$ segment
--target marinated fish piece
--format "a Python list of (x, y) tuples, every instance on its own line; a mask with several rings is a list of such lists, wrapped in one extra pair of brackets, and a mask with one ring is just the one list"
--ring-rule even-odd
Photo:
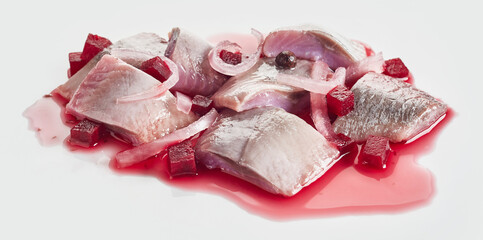
[(104, 123), (108, 128), (136, 146), (145, 143), (152, 141), (175, 130), (186, 126), (197, 119), (194, 113), (185, 114), (177, 109), (175, 97), (168, 91), (159, 98), (142, 101), (138, 101), (123, 103), (118, 103), (117, 99), (124, 96), (138, 93), (147, 90), (161, 83), (149, 75), (118, 59), (109, 55), (105, 55), (91, 71), (80, 85), (78, 89), (66, 107), (66, 112), (75, 116), (80, 119), (86, 118), (97, 122)]
[(351, 90), (354, 94), (355, 100), (354, 110), (342, 117), (339, 117), (333, 124), (335, 133), (342, 133), (359, 142), (364, 141), (371, 135), (384, 137), (388, 138), (391, 142), (400, 142), (409, 140), (428, 128), (447, 112), (447, 107), (445, 104), (426, 93), (403, 81), (384, 75), (370, 72), (365, 75), (353, 86)]
[(120, 40), (115, 43), (114, 44), (111, 49), (111, 54), (127, 63), (139, 68), (143, 62), (157, 56), (164, 56), (165, 51), (167, 47), (167, 40), (161, 37), (154, 33), (147, 33), (143, 32)]
[(353, 63), (361, 60), (366, 57), (366, 52), (364, 47), (360, 44), (354, 41), (349, 40), (338, 34), (318, 27), (308, 26), (288, 27), (272, 32), (266, 37), (263, 48), (263, 54), (268, 57), (275, 57), (282, 51), (288, 50), (294, 53), (298, 58), (316, 61), (324, 61), (334, 70), (339, 67), (347, 67)]
[(156, 56), (163, 56), (167, 45), (167, 41), (156, 34), (152, 33), (140, 33), (133, 36), (122, 39), (118, 41), (98, 54), (92, 59), (81, 69), (75, 74), (65, 83), (54, 90), (54, 92), (59, 94), (66, 99), (69, 100), (90, 71), (94, 68), (100, 59), (106, 54), (111, 54), (136, 67), (140, 67), (142, 62)]
[(174, 28), (170, 34), (170, 37), (167, 49), (164, 55), (174, 61), (179, 67), (179, 82), (171, 89), (174, 91), (179, 91), (191, 96), (198, 95), (202, 95), (207, 96), (212, 94), (219, 89), (228, 78), (228, 77), (215, 71), (210, 65), (208, 57), (208, 54), (213, 47), (206, 41), (186, 31)]
[(312, 127), (298, 117), (279, 108), (271, 107), (261, 107), (238, 113), (231, 111), (223, 113), (223, 117), (215, 122), (200, 138), (195, 148), (196, 158), (210, 169), (217, 169), (252, 183), (269, 192), (286, 196), (292, 196), (320, 177), (334, 164), (338, 161), (339, 151), (333, 146)]
[(282, 108), (290, 112), (294, 112), (298, 109), (303, 109), (304, 105), (308, 105), (308, 93), (301, 88), (298, 88), (277, 82), (277, 77), (278, 73), (282, 73), (304, 77), (310, 77), (313, 63), (311, 61), (299, 60), (295, 68), (291, 69), (280, 69), (276, 67), (274, 57), (267, 59), (261, 59), (253, 68), (246, 72), (231, 78), (211, 97), (216, 107), (226, 107), (239, 112), (256, 107), (267, 106), (273, 106)]

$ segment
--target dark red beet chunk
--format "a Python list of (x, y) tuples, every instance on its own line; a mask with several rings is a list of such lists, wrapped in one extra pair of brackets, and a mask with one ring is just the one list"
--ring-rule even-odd
[(194, 151), (190, 140), (187, 140), (175, 145), (168, 148), (168, 153), (169, 169), (171, 176), (190, 175), (195, 175), (197, 172)]
[(234, 65), (240, 64), (242, 60), (242, 56), (241, 52), (236, 52), (234, 53), (229, 51), (223, 50), (221, 50), (220, 53), (220, 58), (226, 63)]
[(334, 142), (337, 146), (337, 147), (340, 152), (340, 154), (344, 154), (349, 152), (356, 151), (358, 150), (357, 145), (357, 143), (347, 136), (341, 133), (339, 133), (338, 135), (337, 133), (337, 138)]
[(158, 80), (162, 82), (166, 81), (169, 77), (171, 75), (171, 71), (166, 63), (158, 56), (153, 58), (152, 58), (143, 62), (140, 68), (143, 71), (152, 76)]
[(83, 147), (91, 147), (97, 145), (104, 135), (104, 130), (102, 125), (85, 119), (81, 121), (71, 129), (70, 144), (77, 145)]
[(103, 49), (108, 47), (113, 44), (112, 43), (111, 41), (106, 38), (97, 35), (91, 34), (89, 34), (85, 43), (83, 51), (81, 55), (81, 59), (88, 61), (90, 60), (103, 50)]
[(354, 109), (354, 94), (350, 90), (343, 86), (339, 85), (330, 91), (327, 95), (327, 100), (328, 110), (338, 116), (343, 116), (347, 114)]
[(386, 163), (390, 154), (390, 150), (389, 141), (387, 138), (375, 136), (369, 136), (369, 137), (362, 147), (362, 149), (359, 158), (359, 164), (370, 166), (375, 168), (380, 169), (386, 168)]
[(81, 56), (82, 52), (71, 52), (73, 53), (69, 53), (70, 72), (70, 76), (74, 75), (77, 72), (89, 62), (87, 61), (82, 59)]
[(200, 115), (203, 115), (207, 113), (213, 106), (213, 101), (207, 97), (200, 95), (195, 95), (192, 100), (192, 105), (193, 103), (191, 110), (196, 113)]
[(384, 64), (384, 70), (383, 74), (393, 77), (398, 78), (404, 78), (409, 76), (409, 71), (408, 69), (399, 57), (394, 59), (386, 60)]

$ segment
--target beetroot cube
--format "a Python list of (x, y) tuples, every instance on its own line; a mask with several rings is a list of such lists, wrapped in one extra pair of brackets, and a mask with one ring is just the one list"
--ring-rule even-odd
[(89, 34), (86, 40), (83, 51), (80, 58), (86, 61), (89, 61), (104, 49), (112, 45), (112, 42), (106, 38), (97, 35), (91, 34)]
[(72, 76), (73, 75), (88, 63), (88, 61), (82, 59), (81, 56), (82, 52), (72, 52), (70, 53), (69, 54), (70, 72), (70, 76)]
[(221, 50), (220, 53), (220, 57), (225, 63), (233, 65), (236, 65), (242, 62), (242, 56), (241, 52), (235, 52), (235, 53), (225, 50)]
[(399, 57), (394, 59), (386, 60), (384, 64), (384, 70), (383, 74), (393, 77), (398, 78), (404, 78), (409, 76), (409, 71), (408, 69)]
[(96, 123), (86, 119), (84, 119), (72, 128), (71, 131), (70, 143), (76, 145), (83, 147), (91, 147), (97, 145), (99, 141), (103, 136), (103, 132), (104, 130), (101, 124)]
[(363, 146), (359, 158), (359, 163), (363, 165), (367, 165), (375, 168), (380, 169), (386, 168), (386, 163), (390, 154), (390, 150), (389, 141), (387, 138), (375, 136), (369, 136), (366, 142)]
[(171, 75), (171, 71), (166, 63), (158, 56), (155, 57), (150, 59), (143, 62), (140, 68), (143, 71), (152, 76), (158, 80), (162, 82), (166, 81), (169, 77)]
[(213, 106), (213, 101), (209, 98), (201, 95), (197, 95), (193, 97), (192, 102), (192, 111), (200, 115), (203, 115), (207, 113)]
[(197, 172), (195, 158), (194, 154), (194, 150), (192, 146), (191, 141), (187, 140), (175, 145), (168, 148), (168, 153), (169, 169), (171, 176), (190, 175), (195, 175)]
[(347, 114), (354, 109), (354, 94), (348, 89), (345, 86), (339, 85), (338, 86), (331, 90), (327, 95), (327, 100), (328, 110), (338, 116), (343, 116)]
[(337, 137), (334, 141), (334, 142), (337, 146), (338, 150), (339, 150), (341, 155), (352, 151), (356, 151), (357, 149), (357, 143), (355, 142), (349, 137), (341, 133), (340, 133), (335, 137)]

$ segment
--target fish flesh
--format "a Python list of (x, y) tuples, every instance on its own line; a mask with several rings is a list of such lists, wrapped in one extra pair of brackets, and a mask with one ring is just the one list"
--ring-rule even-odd
[(180, 30), (179, 28), (174, 28), (170, 34), (170, 37), (165, 56), (171, 59), (178, 65), (179, 71), (179, 80), (172, 90), (181, 92), (191, 96), (198, 95), (209, 96), (219, 89), (228, 78), (228, 77), (214, 70), (209, 63), (208, 54), (213, 47), (206, 41), (184, 30)]
[(333, 125), (335, 133), (342, 133), (356, 141), (360, 142), (364, 141), (371, 135), (384, 137), (388, 138), (391, 142), (400, 142), (409, 140), (428, 128), (447, 112), (447, 105), (426, 93), (403, 81), (381, 74), (370, 72), (358, 80), (351, 90), (354, 94), (355, 100), (354, 110), (342, 117), (337, 118)]
[(304, 60), (298, 60), (295, 68), (291, 69), (281, 69), (277, 68), (275, 63), (274, 58), (266, 58), (260, 60), (252, 69), (242, 74), (230, 78), (211, 98), (214, 102), (215, 107), (225, 107), (239, 112), (256, 107), (265, 106), (273, 106), (282, 108), (290, 112), (295, 112), (306, 107), (308, 103), (308, 94), (304, 89), (291, 86), (277, 82), (277, 77), (279, 73), (309, 78), (312, 70), (313, 62)]
[(320, 177), (334, 164), (338, 161), (339, 151), (311, 126), (295, 115), (288, 113), (282, 109), (274, 107), (261, 107), (238, 113), (228, 110), (222, 113), (222, 117), (213, 124), (200, 138), (195, 147), (195, 153), (198, 160), (210, 169), (217, 169), (252, 183), (269, 192), (286, 196), (292, 196)]
[(163, 38), (154, 33), (141, 33), (122, 39), (118, 41), (98, 54), (92, 59), (82, 68), (77, 73), (70, 77), (68, 81), (57, 88), (54, 91), (69, 101), (81, 83), (102, 57), (107, 54), (113, 55), (127, 63), (139, 68), (143, 62), (156, 56), (163, 56), (167, 46), (167, 41)]
[(361, 60), (366, 57), (366, 52), (364, 46), (354, 41), (349, 40), (342, 36), (334, 32), (314, 26), (305, 25), (302, 26), (283, 28), (270, 33), (265, 39), (263, 50), (263, 54), (268, 57), (275, 57), (282, 51), (288, 50), (294, 53), (298, 58), (316, 61), (323, 61), (327, 63), (330, 68), (334, 70), (339, 67), (347, 67), (353, 63)]
[(111, 130), (135, 146), (152, 141), (158, 138), (170, 133), (179, 128), (185, 127), (197, 119), (196, 115), (191, 112), (187, 114), (177, 110), (175, 97), (168, 91), (159, 98), (142, 101), (138, 101), (122, 103), (118, 103), (117, 99), (127, 95), (132, 95), (149, 89), (161, 83), (151, 76), (113, 56), (109, 55), (104, 55), (94, 68), (91, 70), (79, 87), (66, 107), (66, 112), (73, 115), (79, 119), (87, 118), (93, 121), (105, 124)]

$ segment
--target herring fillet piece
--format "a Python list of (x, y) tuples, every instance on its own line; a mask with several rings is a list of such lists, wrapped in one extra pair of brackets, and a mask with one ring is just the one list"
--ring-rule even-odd
[(217, 169), (247, 181), (271, 193), (287, 196), (292, 196), (324, 174), (330, 167), (338, 161), (339, 151), (311, 126), (298, 117), (279, 108), (271, 107), (260, 107), (238, 113), (232, 111), (223, 113), (223, 117), (218, 120), (201, 136), (195, 148), (196, 158), (210, 169)]
[(265, 39), (263, 50), (263, 54), (268, 57), (275, 57), (281, 52), (285, 50), (290, 50), (299, 58), (315, 61), (324, 61), (334, 70), (339, 67), (347, 67), (353, 63), (361, 60), (366, 57), (366, 52), (364, 47), (360, 44), (354, 41), (349, 40), (342, 36), (332, 31), (315, 26), (307, 25), (301, 25), (303, 26), (287, 27), (271, 32)]
[(354, 110), (345, 116), (337, 118), (333, 125), (335, 132), (344, 134), (356, 141), (364, 141), (371, 135), (387, 137), (392, 142), (400, 142), (409, 140), (428, 128), (447, 112), (447, 105), (426, 93), (403, 81), (381, 74), (371, 72), (360, 78), (351, 90), (354, 94), (355, 98), (355, 103)]
[(165, 55), (176, 63), (179, 69), (179, 80), (176, 85), (171, 89), (174, 91), (179, 91), (192, 96), (197, 95), (202, 95), (207, 96), (212, 94), (219, 89), (228, 78), (228, 77), (214, 70), (211, 66), (209, 62), (208, 54), (213, 47), (206, 40), (202, 39), (187, 31), (179, 28), (174, 28), (170, 34), (170, 38)]
[(299, 60), (295, 68), (288, 70), (282, 70), (277, 68), (273, 58), (261, 59), (253, 68), (242, 74), (230, 78), (211, 98), (213, 100), (216, 107), (226, 107), (239, 112), (256, 107), (267, 106), (273, 106), (282, 108), (290, 112), (294, 112), (303, 107), (303, 103), (307, 104), (308, 94), (304, 89), (298, 88), (277, 82), (277, 74), (280, 73), (304, 77), (310, 77), (313, 63), (311, 61)]
[(119, 40), (109, 47), (100, 52), (66, 82), (55, 89), (54, 92), (57, 93), (69, 101), (81, 83), (102, 57), (107, 54), (111, 54), (136, 67), (140, 67), (142, 62), (156, 56), (163, 56), (167, 45), (167, 41), (154, 33), (141, 33)]
[(106, 124), (108, 128), (117, 133), (130, 142), (135, 146), (144, 143), (152, 141), (173, 131), (179, 128), (185, 127), (197, 119), (194, 113), (185, 114), (177, 109), (175, 97), (168, 91), (159, 98), (126, 103), (117, 103), (118, 98), (144, 91), (161, 83), (149, 75), (118, 59), (109, 55), (105, 55), (89, 73), (79, 87), (66, 107), (66, 112), (75, 116), (81, 119), (87, 118), (94, 121)]

